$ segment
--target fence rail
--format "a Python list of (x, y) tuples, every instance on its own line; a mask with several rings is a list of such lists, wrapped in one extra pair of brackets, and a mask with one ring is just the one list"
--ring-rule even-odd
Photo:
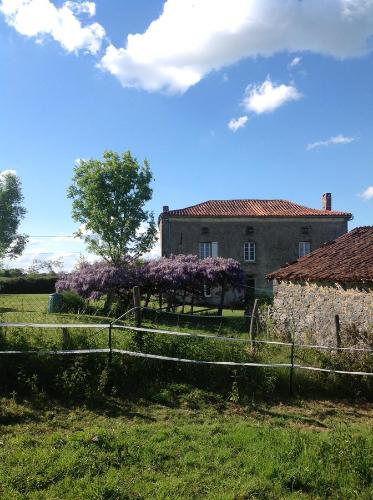
[(73, 328), (109, 330), (108, 343), (108, 348), (96, 349), (73, 349), (51, 350), (16, 350), (0, 351), (0, 355), (59, 355), (108, 354), (111, 362), (113, 353), (133, 357), (163, 361), (186, 363), (192, 364), (234, 367), (284, 368), (288, 368), (290, 372), (290, 391), (292, 391), (292, 381), (294, 369), (358, 376), (373, 376), (373, 372), (343, 370), (302, 365), (294, 362), (296, 348), (304, 349), (358, 352), (365, 352), (372, 355), (373, 349), (368, 349), (348, 347), (335, 347), (301, 344), (276, 341), (254, 340), (253, 344), (266, 344), (291, 348), (290, 363), (265, 363), (251, 362), (217, 361), (198, 360), (166, 356), (156, 354), (132, 351), (112, 347), (112, 329), (125, 330), (156, 335), (169, 335), (178, 337), (201, 338), (207, 340), (216, 340), (230, 342), (243, 342), (251, 346), (251, 342), (247, 339), (181, 332), (132, 326), (128, 324), (122, 325), (115, 324), (136, 310), (136, 307), (112, 322), (104, 324), (92, 324), (88, 323), (74, 324), (69, 323), (61, 324), (54, 324), (48, 323), (44, 324), (20, 323), (0, 323), (0, 327), (7, 328), (39, 328), (44, 329), (59, 328), (63, 329)]

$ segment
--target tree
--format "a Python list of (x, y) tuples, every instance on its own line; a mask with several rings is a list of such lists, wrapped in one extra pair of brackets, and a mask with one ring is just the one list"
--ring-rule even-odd
[(27, 242), (27, 235), (18, 233), (19, 224), (26, 214), (26, 209), (22, 206), (23, 198), (20, 180), (14, 172), (10, 171), (0, 172), (0, 260), (7, 258), (14, 259), (22, 253)]
[(117, 265), (127, 256), (132, 256), (136, 258), (150, 250), (156, 240), (156, 227), (153, 213), (146, 211), (143, 206), (151, 199), (152, 191), (150, 184), (152, 180), (152, 173), (146, 160), (141, 166), (129, 151), (120, 155), (112, 151), (104, 151), (103, 160), (81, 160), (75, 167), (72, 185), (68, 189), (68, 197), (72, 199), (72, 213), (73, 219), (81, 224), (84, 230), (78, 231), (78, 235), (84, 238), (88, 248), (92, 252), (99, 255), (108, 262)]
[(43, 260), (36, 258), (34, 258), (31, 264), (27, 270), (28, 274), (39, 274), (43, 273), (50, 274), (56, 274), (62, 271), (63, 265), (63, 259), (61, 256), (60, 258)]

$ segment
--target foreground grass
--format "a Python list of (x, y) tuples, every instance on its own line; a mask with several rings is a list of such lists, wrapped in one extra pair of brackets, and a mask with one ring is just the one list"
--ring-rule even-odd
[(240, 406), (222, 401), (211, 400), (209, 395), (196, 390), (187, 391), (176, 401), (170, 401), (166, 390), (158, 395), (159, 402), (132, 402), (111, 399), (94, 408), (80, 407), (67, 409), (60, 406), (44, 405), (42, 409), (14, 399), (2, 399), (0, 413), (0, 497), (6, 499), (70, 499), (183, 498), (265, 499), (288, 498), (371, 499), (373, 494), (373, 438), (372, 427), (373, 405), (347, 406), (341, 403), (323, 402)]

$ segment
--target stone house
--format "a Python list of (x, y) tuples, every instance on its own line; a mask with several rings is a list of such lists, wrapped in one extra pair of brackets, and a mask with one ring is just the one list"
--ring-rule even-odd
[[(174, 254), (193, 254), (203, 258), (210, 256), (219, 256), (239, 260), (245, 273), (245, 288), (260, 293), (272, 294), (272, 285), (266, 278), (267, 274), (288, 262), (308, 253), (328, 241), (346, 233), (351, 214), (332, 210), (330, 192), (323, 195), (321, 209), (310, 208), (285, 200), (212, 200), (185, 208), (172, 210), (165, 205), (159, 219), (162, 257)], [(218, 299), (218, 294), (207, 301), (213, 303)], [(232, 301), (237, 299), (237, 293), (229, 297)]]
[(277, 327), (288, 334), (293, 332), (297, 341), (315, 342), (321, 345), (336, 346), (341, 340), (343, 345), (361, 344), (370, 346), (373, 342), (373, 227), (359, 227), (322, 246), (308, 255), (268, 275), (269, 279), (274, 280), (274, 294), (273, 317)]

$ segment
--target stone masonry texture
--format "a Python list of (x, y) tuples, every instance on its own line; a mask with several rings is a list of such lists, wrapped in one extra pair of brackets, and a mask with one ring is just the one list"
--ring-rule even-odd
[(336, 346), (335, 315), (339, 315), (342, 345), (349, 346), (368, 346), (373, 340), (373, 283), (366, 284), (360, 283), (341, 284), (329, 282), (322, 282), (274, 280), (274, 290), (273, 319), (278, 330), (288, 337), (293, 334), (296, 342), (315, 343), (319, 345)]

